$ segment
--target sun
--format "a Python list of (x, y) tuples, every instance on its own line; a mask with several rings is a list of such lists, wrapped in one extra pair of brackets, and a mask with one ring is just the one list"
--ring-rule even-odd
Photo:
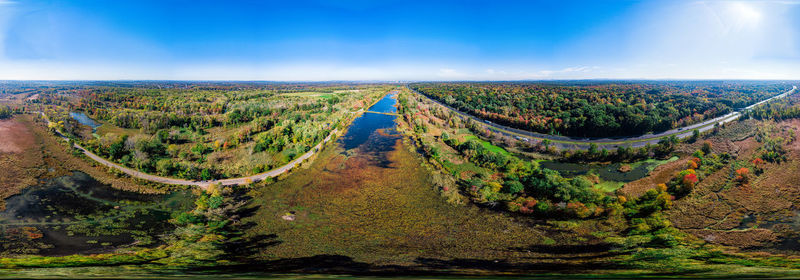
[(728, 10), (735, 21), (743, 25), (752, 26), (756, 25), (760, 22), (762, 18), (762, 14), (760, 10), (752, 5), (747, 3), (739, 2), (733, 2), (729, 4)]

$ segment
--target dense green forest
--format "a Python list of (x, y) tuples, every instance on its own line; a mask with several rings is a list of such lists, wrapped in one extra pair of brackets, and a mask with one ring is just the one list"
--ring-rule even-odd
[(561, 83), (490, 82), (468, 83), (423, 83), (411, 84), (410, 88), (460, 110), (493, 122), (535, 132), (583, 137), (605, 137), (639, 135), (649, 132), (658, 132), (696, 123), (739, 109), (791, 89), (791, 85), (780, 82), (734, 82), (721, 83), (703, 82), (657, 82), (629, 83), (621, 82), (593, 83), (583, 82)]

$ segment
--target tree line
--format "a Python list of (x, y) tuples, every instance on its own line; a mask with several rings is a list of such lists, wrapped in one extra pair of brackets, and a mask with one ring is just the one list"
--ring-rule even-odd
[(703, 121), (755, 103), (789, 89), (790, 85), (781, 83), (731, 82), (726, 83), (680, 82), (570, 84), (552, 83), (510, 83), (504, 82), (454, 83), (417, 83), (409, 85), (412, 89), (453, 107), (486, 120), (513, 127), (541, 133), (585, 137), (607, 137), (637, 135), (667, 130)]

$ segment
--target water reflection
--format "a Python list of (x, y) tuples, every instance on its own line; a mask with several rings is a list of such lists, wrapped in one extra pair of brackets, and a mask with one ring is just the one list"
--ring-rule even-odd
[(97, 126), (98, 127), (102, 125), (98, 123), (83, 113), (81, 112), (70, 112), (70, 117), (71, 117), (76, 120), (80, 123), (91, 127), (93, 131), (96, 130)]
[(643, 178), (648, 175), (651, 170), (661, 163), (655, 162), (638, 164), (629, 171), (625, 172), (619, 171), (622, 163), (606, 164), (608, 165), (590, 164), (572, 163), (552, 161), (544, 161), (540, 163), (541, 167), (557, 171), (565, 177), (573, 177), (593, 173), (605, 181), (629, 182)]
[(40, 185), (26, 188), (20, 193), (6, 199), (6, 209), (0, 213), (0, 245), (6, 254), (25, 254), (62, 255), (80, 253), (94, 253), (110, 251), (120, 246), (133, 244), (147, 246), (161, 243), (158, 236), (172, 230), (172, 226), (167, 222), (173, 211), (191, 209), (193, 198), (189, 192), (178, 192), (166, 195), (148, 195), (114, 189), (97, 181), (85, 173), (75, 172), (71, 175), (51, 179)]
[[(394, 128), (396, 116), (392, 115), (372, 113), (365, 113), (353, 121), (345, 135), (339, 139), (339, 143), (346, 151), (358, 148), (360, 153), (365, 154), (370, 154), (378, 157), (385, 152), (393, 150), (395, 142), (399, 138)], [(396, 93), (394, 92), (385, 96), (368, 110), (369, 112), (392, 113), (396, 113)]]

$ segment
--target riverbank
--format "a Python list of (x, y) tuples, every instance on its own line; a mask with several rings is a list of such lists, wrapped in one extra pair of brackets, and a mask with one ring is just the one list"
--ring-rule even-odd
[[(174, 185), (197, 186), (197, 187), (206, 188), (211, 185), (247, 185), (267, 179), (276, 177), (286, 173), (312, 157), (319, 151), (336, 135), (338, 135), (339, 130), (335, 127), (321, 142), (317, 144), (308, 151), (284, 165), (265, 172), (249, 176), (236, 178), (214, 180), (202, 181), (188, 180), (159, 176), (142, 172), (117, 164), (99, 156), (77, 143), (73, 144), (74, 148), (80, 150), (82, 154), (102, 165), (117, 170), (134, 178), (161, 184)], [(341, 126), (346, 127), (366, 111), (362, 109), (355, 112), (350, 112), (353, 116)], [(44, 113), (40, 113), (50, 126), (51, 123)], [(63, 133), (57, 132), (65, 141), (69, 139)], [(396, 90), (385, 95), (388, 96), (396, 92)], [(376, 103), (381, 100), (380, 98)]]

